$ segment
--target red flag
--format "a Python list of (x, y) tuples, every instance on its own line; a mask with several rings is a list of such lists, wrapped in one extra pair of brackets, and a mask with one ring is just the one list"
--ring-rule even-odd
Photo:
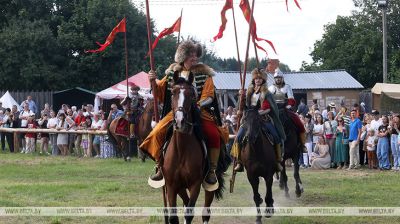
[(126, 18), (125, 18), (115, 27), (114, 27), (110, 34), (108, 36), (104, 44), (100, 44), (99, 42), (95, 42), (101, 47), (95, 50), (85, 50), (85, 53), (97, 53), (105, 50), (114, 40), (117, 33), (122, 32), (126, 32)]
[[(297, 7), (301, 10), (301, 8), (297, 0), (294, 0), (295, 3)], [(288, 0), (286, 0), (286, 3), (287, 11), (289, 11), (288, 8)]]
[[(171, 27), (167, 28), (166, 28), (161, 32), (160, 33), (154, 41), (152, 45), (152, 49), (153, 51), (156, 47), (160, 39), (167, 35), (169, 35), (175, 32), (179, 32), (181, 27), (181, 17), (179, 17)], [(149, 55), (150, 52), (149, 51), (147, 55)]]
[[(257, 29), (255, 19), (254, 21), (254, 17), (251, 26), (251, 34), (253, 38), (253, 41), (257, 48), (267, 53), (267, 52), (265, 49), (258, 45), (259, 44), (255, 41), (264, 41), (268, 43), (274, 51), (276, 53), (275, 47), (271, 41), (261, 38), (260, 39), (257, 35)], [(241, 9), (245, 18), (248, 23), (250, 22), (251, 12), (250, 6), (248, 0), (241, 0), (239, 6)]]
[(214, 42), (219, 39), (223, 37), (223, 33), (225, 29), (227, 21), (226, 17), (225, 15), (227, 10), (232, 9), (233, 5), (233, 0), (226, 0), (225, 4), (221, 12), (221, 25), (219, 29), (219, 33), (213, 38), (213, 42)]

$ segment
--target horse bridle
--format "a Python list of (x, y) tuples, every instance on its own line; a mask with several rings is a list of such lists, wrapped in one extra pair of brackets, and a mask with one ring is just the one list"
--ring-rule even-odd
[[(183, 118), (184, 124), (183, 122), (183, 127), (185, 127), (186, 125), (190, 127), (193, 127), (193, 122), (189, 122), (187, 118), (187, 116), (192, 108), (193, 106), (193, 104), (191, 104), (188, 110), (190, 111), (185, 110), (184, 106), (183, 108), (182, 106), (177, 108), (177, 110), (172, 109), (174, 120), (173, 119), (174, 126), (176, 125), (175, 114), (175, 113), (179, 111), (182, 112), (184, 117)], [(192, 100), (196, 100), (196, 93), (195, 88), (191, 85), (187, 84), (190, 86), (186, 87), (182, 84), (178, 84), (173, 87), (173, 90), (177, 89), (180, 90), (186, 90), (188, 89), (192, 91), (192, 96), (193, 96)], [(180, 86), (178, 87), (175, 86)], [(183, 129), (185, 128), (181, 128)]]

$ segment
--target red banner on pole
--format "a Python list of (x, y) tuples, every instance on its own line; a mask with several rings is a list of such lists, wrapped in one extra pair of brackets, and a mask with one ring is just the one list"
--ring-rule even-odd
[[(179, 17), (171, 27), (167, 28), (166, 28), (161, 32), (160, 33), (154, 41), (152, 45), (152, 49), (153, 51), (156, 47), (160, 39), (161, 39), (165, 36), (169, 35), (175, 32), (179, 32), (181, 27), (181, 17)], [(149, 51), (148, 54), (146, 55), (149, 55)]]
[[(299, 4), (297, 0), (294, 0), (295, 3), (297, 7), (301, 10), (300, 4)], [(289, 11), (288, 8), (288, 0), (286, 0), (286, 3), (287, 11)]]
[(226, 27), (227, 20), (225, 15), (227, 11), (228, 10), (233, 8), (233, 0), (226, 0), (225, 4), (222, 10), (221, 11), (221, 25), (219, 29), (219, 31), (217, 35), (213, 37), (213, 42), (214, 42), (219, 39), (223, 37), (223, 33)]
[[(272, 42), (268, 40), (263, 38), (259, 38), (257, 35), (257, 29), (255, 20), (253, 18), (251, 26), (251, 34), (253, 38), (253, 41), (257, 48), (263, 51), (268, 54), (266, 50), (257, 43), (256, 41), (264, 41), (268, 43), (274, 51), (276, 53), (275, 47), (274, 46)], [(251, 12), (250, 6), (248, 0), (241, 0), (239, 6), (241, 9), (245, 18), (248, 23), (250, 22)]]
[(97, 53), (103, 51), (113, 42), (115, 38), (117, 33), (122, 32), (126, 32), (126, 18), (125, 18), (115, 27), (114, 27), (110, 34), (108, 36), (104, 44), (100, 44), (99, 42), (95, 42), (100, 46), (100, 48), (93, 50), (85, 50), (85, 53)]

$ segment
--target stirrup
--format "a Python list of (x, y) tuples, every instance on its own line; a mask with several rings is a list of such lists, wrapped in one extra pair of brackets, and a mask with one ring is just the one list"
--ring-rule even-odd
[[(162, 179), (160, 180), (155, 180), (151, 179), (151, 177), (148, 178), (148, 185), (149, 185), (154, 188), (159, 188), (164, 186), (165, 184), (165, 180), (164, 175), (163, 175), (161, 170), (160, 171), (162, 175)], [(159, 169), (161, 169), (161, 168), (160, 166)]]
[[(211, 184), (206, 181), (206, 179), (209, 174), (209, 172), (204, 179), (202, 183), (203, 188), (207, 191), (211, 192), (217, 190), (219, 186), (218, 178), (216, 177), (216, 182), (215, 184)], [(216, 171), (208, 171), (210, 172), (214, 172), (215, 177), (216, 176), (215, 172)]]
[(244, 168), (242, 164), (238, 162), (234, 169), (234, 171), (239, 172), (243, 172), (244, 170)]

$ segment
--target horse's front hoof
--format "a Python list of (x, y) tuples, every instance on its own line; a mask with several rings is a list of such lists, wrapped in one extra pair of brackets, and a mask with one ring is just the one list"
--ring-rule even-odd
[(126, 160), (126, 161), (131, 162), (131, 157), (127, 157)]
[(267, 218), (271, 218), (272, 217), (274, 213), (274, 209), (273, 206), (270, 206), (266, 208), (265, 213), (265, 217)]
[(261, 218), (257, 218), (256, 222), (254, 223), (257, 224), (262, 224)]
[(287, 192), (285, 192), (285, 196), (286, 198), (290, 198), (290, 194)]

